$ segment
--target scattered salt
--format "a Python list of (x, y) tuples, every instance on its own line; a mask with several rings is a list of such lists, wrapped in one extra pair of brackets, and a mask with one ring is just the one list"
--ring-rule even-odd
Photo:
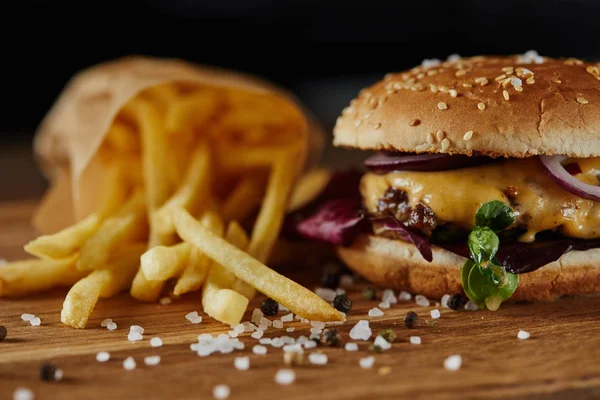
[(315, 290), (315, 294), (316, 294), (324, 300), (330, 303), (334, 300), (337, 294), (334, 290), (327, 288), (316, 288)]
[(410, 338), (410, 342), (411, 344), (420, 345), (421, 343), (421, 338), (418, 336), (411, 336)]
[(382, 316), (384, 315), (383, 311), (382, 311), (378, 308), (374, 308), (369, 310), (368, 315), (370, 317), (377, 317)]
[(295, 380), (295, 373), (293, 370), (287, 369), (279, 369), (275, 376), (275, 382), (281, 385), (287, 385), (293, 383)]
[(311, 321), (311, 326), (313, 327), (322, 329), (325, 328), (325, 323), (321, 321)]
[(308, 340), (308, 338), (306, 336), (302, 335), (301, 336), (297, 338), (296, 343), (301, 344), (301, 345), (307, 342)]
[(281, 319), (282, 322), (292, 322), (294, 317), (293, 313), (289, 313), (289, 314), (282, 316)]
[(197, 311), (194, 311), (187, 314), (186, 314), (185, 318), (191, 322), (191, 323), (196, 324), (202, 322), (202, 317), (200, 316), (199, 315)]
[(353, 342), (347, 342), (345, 346), (345, 350), (351, 352), (358, 351), (358, 344)]
[(391, 348), (391, 344), (381, 336), (377, 336), (374, 342), (374, 345), (377, 346), (383, 350), (388, 350)]
[(417, 305), (424, 307), (426, 307), (430, 306), (430, 302), (425, 296), (421, 295), (416, 295), (415, 297), (415, 301)]
[(110, 359), (110, 355), (109, 353), (105, 351), (101, 351), (96, 354), (96, 360), (99, 362), (105, 362), (109, 360)]
[(261, 355), (263, 355), (267, 353), (267, 349), (265, 346), (259, 345), (255, 345), (252, 350), (254, 354)]
[(530, 333), (526, 331), (520, 330), (517, 335), (518, 339), (525, 340), (529, 338), (530, 337)]
[(228, 333), (229, 336), (233, 338), (237, 337), (238, 336), (238, 332), (234, 330), (229, 330)]
[(260, 344), (265, 345), (271, 344), (272, 339), (270, 338), (261, 338), (259, 341)]
[(200, 334), (198, 337), (198, 342), (200, 343), (204, 343), (209, 342), (213, 340), (213, 336), (211, 334), (205, 333), (204, 334)]
[(320, 353), (311, 353), (309, 356), (309, 360), (311, 364), (318, 365), (326, 365), (328, 361), (328, 358), (326, 354)]
[(56, 381), (61, 381), (64, 376), (64, 373), (62, 369), (58, 368), (55, 370), (54, 379)]
[(244, 327), (244, 331), (246, 332), (250, 332), (254, 331), (258, 329), (258, 327), (252, 323), (248, 322), (245, 322), (243, 323)]
[(289, 345), (285, 345), (282, 350), (285, 352), (292, 352), (299, 353), (303, 353), (303, 349), (301, 345), (299, 344), (287, 344)]
[(295, 331), (295, 327), (288, 327), (287, 329), (286, 327), (286, 332), (293, 332)]
[(381, 309), (389, 309), (390, 307), (390, 303), (386, 302), (383, 302), (379, 303), (378, 307)]
[(386, 289), (383, 291), (382, 298), (382, 302), (385, 302), (391, 304), (396, 304), (398, 301), (394, 292), (392, 289)]
[(279, 338), (273, 338), (271, 342), (271, 346), (278, 348), (279, 348), (285, 345), (283, 339)]
[(236, 357), (234, 360), (234, 365), (237, 370), (248, 370), (250, 365), (250, 362), (249, 357)]
[(159, 364), (161, 360), (161, 357), (157, 355), (153, 356), (148, 356), (144, 358), (144, 363), (149, 366), (155, 366)]
[(136, 363), (133, 357), (128, 357), (124, 360), (123, 365), (124, 369), (130, 371), (136, 368)]
[(13, 400), (33, 400), (35, 397), (33, 391), (27, 388), (26, 388), (21, 387), (17, 388), (13, 394)]
[(21, 315), (21, 319), (24, 321), (28, 322), (35, 318), (35, 315), (26, 313), (25, 313)]
[(360, 367), (364, 369), (370, 369), (374, 364), (375, 360), (374, 356), (370, 356), (359, 359), (359, 363)]
[(159, 302), (160, 304), (164, 306), (164, 305), (168, 305), (172, 303), (172, 299), (169, 297), (164, 297), (159, 300)]
[(412, 299), (412, 295), (409, 292), (405, 291), (401, 291), (398, 296), (398, 299), (401, 301), (409, 301)]
[(31, 326), (39, 326), (41, 323), (41, 321), (39, 317), (35, 317), (29, 321)]
[(213, 388), (213, 397), (216, 399), (227, 399), (230, 395), (230, 390), (229, 386), (225, 385), (218, 385)]
[(279, 329), (283, 328), (283, 322), (280, 320), (277, 320), (273, 321), (273, 327), (277, 329)]
[(163, 344), (163, 340), (158, 337), (153, 337), (150, 341), (151, 348), (152, 347), (161, 347)]
[(260, 309), (256, 308), (253, 311), (252, 315), (251, 320), (252, 323), (258, 325), (261, 319), (264, 315), (262, 311)]
[(316, 335), (320, 335), (322, 333), (323, 329), (321, 328), (314, 327), (310, 329), (311, 334)]
[(451, 296), (448, 294), (446, 294), (442, 296), (441, 301), (441, 306), (444, 308), (449, 308), (448, 303), (449, 300)]
[(342, 288), (338, 288), (335, 291), (337, 296), (338, 295), (342, 295), (346, 294), (346, 290)]
[(354, 278), (351, 276), (353, 275), (344, 274), (340, 276), (340, 285), (345, 287), (352, 286), (354, 283)]
[(251, 334), (251, 337), (255, 339), (259, 339), (263, 336), (264, 332), (263, 330), (259, 329)]
[(433, 319), (437, 319), (440, 318), (441, 315), (439, 310), (437, 309), (435, 309), (430, 311), (430, 314)]
[(128, 340), (131, 342), (139, 341), (143, 340), (143, 335), (138, 332), (130, 332), (128, 335)]
[(237, 325), (234, 328), (235, 331), (239, 333), (243, 333), (245, 331), (245, 327), (243, 323), (242, 325), (241, 323)]
[(101, 327), (107, 327), (108, 325), (108, 324), (112, 323), (112, 319), (111, 318), (108, 318), (104, 319), (101, 323)]
[(312, 340), (309, 340), (304, 343), (304, 347), (305, 349), (309, 349), (317, 347), (317, 343), (316, 342)]
[(117, 324), (114, 322), (112, 322), (108, 324), (107, 327), (108, 330), (113, 331), (117, 329)]
[(134, 325), (130, 326), (130, 333), (137, 333), (144, 334), (145, 330), (141, 326), (137, 325)]
[(475, 311), (479, 309), (477, 305), (471, 301), (470, 300), (465, 304), (464, 309), (470, 311)]
[(444, 361), (444, 365), (445, 369), (452, 371), (456, 371), (456, 370), (460, 369), (462, 362), (462, 357), (459, 355), (451, 355)]
[(372, 331), (369, 326), (369, 322), (366, 320), (360, 320), (351, 330), (349, 334), (350, 338), (354, 340), (367, 340), (372, 336)]

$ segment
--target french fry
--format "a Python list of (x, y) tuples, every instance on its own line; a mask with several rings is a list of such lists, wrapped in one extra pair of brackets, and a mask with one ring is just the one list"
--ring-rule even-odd
[(271, 146), (255, 146), (251, 147), (243, 146), (232, 146), (226, 143), (216, 143), (216, 157), (221, 168), (227, 171), (238, 171), (250, 168), (264, 167), (268, 167), (274, 164), (275, 160), (287, 156), (299, 150), (301, 143), (300, 142), (289, 145)]
[(262, 179), (250, 176), (243, 178), (235, 187), (226, 199), (223, 205), (223, 218), (225, 222), (234, 221), (245, 221), (255, 209), (259, 207), (264, 192)]
[(42, 258), (61, 259), (69, 256), (78, 251), (84, 243), (87, 240), (94, 234), (104, 219), (113, 213), (122, 205), (125, 200), (128, 188), (124, 181), (121, 167), (118, 163), (114, 163), (110, 167), (104, 182), (102, 192), (104, 195), (98, 206), (98, 211), (88, 216), (79, 222), (56, 233), (47, 235), (40, 236), (26, 244), (24, 248), (27, 253)]
[(140, 145), (139, 138), (134, 128), (120, 120), (116, 120), (109, 129), (107, 134), (106, 139), (110, 146), (118, 151), (131, 153), (139, 151)]
[(204, 140), (197, 144), (193, 154), (191, 163), (181, 187), (177, 191), (153, 216), (153, 228), (158, 235), (172, 235), (174, 231), (171, 215), (172, 210), (180, 207), (193, 212), (200, 208), (207, 202), (210, 195), (211, 165), (210, 149), (208, 145)]
[[(181, 295), (193, 291), (200, 289), (207, 277), (211, 262), (209, 258), (204, 255), (198, 248), (193, 248), (190, 254), (190, 261), (183, 271), (176, 284), (173, 292), (177, 295)], [(199, 223), (211, 232), (219, 237), (223, 236), (224, 227), (221, 219), (214, 211), (208, 210), (203, 215)], [(176, 212), (181, 209), (176, 209), (172, 212)]]
[(77, 266), (81, 270), (90, 270), (100, 267), (107, 262), (110, 257), (113, 250), (121, 243), (129, 241), (130, 242), (143, 236), (147, 230), (144, 194), (141, 190), (137, 190), (129, 200), (122, 207), (117, 214), (103, 221), (101, 225), (98, 229), (82, 246)]
[(87, 321), (100, 297), (111, 297), (126, 289), (130, 285), (138, 265), (140, 256), (143, 252), (145, 248), (145, 244), (137, 244), (129, 247), (125, 250), (119, 252), (113, 260), (101, 268), (95, 270), (85, 277), (80, 280), (71, 287), (63, 303), (63, 307), (61, 311), (61, 322), (70, 326), (81, 329), (85, 328)]
[[(202, 300), (203, 310), (211, 317), (221, 322), (234, 326), (240, 323), (248, 304), (249, 300), (245, 296), (230, 289), (237, 278), (234, 274), (217, 263), (213, 263), (210, 268), (207, 279), (203, 286)], [(248, 239), (242, 229), (235, 221), (229, 224), (225, 238), (229, 243), (244, 251), (248, 243)]]
[(164, 281), (179, 276), (189, 260), (190, 252), (193, 248), (189, 243), (183, 242), (173, 246), (157, 246), (150, 249), (141, 256), (141, 265), (142, 271), (146, 279), (153, 281)]
[(302, 175), (295, 185), (290, 197), (289, 203), (287, 208), (287, 212), (292, 212), (299, 209), (308, 204), (318, 196), (329, 182), (332, 175), (332, 171), (325, 168), (315, 168)]
[[(247, 249), (249, 243), (249, 239), (246, 233), (242, 227), (235, 220), (229, 223), (227, 234), (227, 239), (230, 243), (243, 250)], [(235, 278), (230, 288), (241, 294), (250, 300), (254, 297), (255, 293), (255, 289), (242, 280)]]
[(38, 260), (38, 259), (10, 262), (0, 267), (0, 297), (18, 297), (41, 292), (49, 290), (55, 287), (65, 286), (69, 286), (73, 284), (83, 277), (85, 274), (75, 268), (75, 263), (79, 255), (73, 254), (66, 258), (55, 260)]
[(165, 127), (169, 133), (176, 133), (196, 128), (202, 128), (215, 113), (220, 106), (221, 100), (215, 95), (208, 95), (204, 92), (200, 92), (178, 99), (171, 104), (165, 118)]
[(134, 298), (140, 301), (147, 302), (153, 302), (157, 300), (162, 292), (165, 282), (163, 281), (151, 281), (146, 278), (140, 265), (131, 285), (130, 291), (130, 295)]
[(162, 112), (167, 113), (172, 104), (173, 104), (179, 100), (179, 96), (177, 88), (172, 84), (167, 83), (154, 86), (147, 89), (146, 93), (148, 96), (156, 105)]
[(184, 240), (192, 244), (213, 260), (236, 275), (240, 279), (251, 285), (258, 290), (287, 307), (291, 311), (309, 320), (324, 321), (343, 321), (343, 316), (326, 302), (314, 293), (291, 280), (279, 274), (266, 266), (258, 260), (211, 232), (184, 210), (180, 209), (174, 212), (174, 221), (178, 235)]

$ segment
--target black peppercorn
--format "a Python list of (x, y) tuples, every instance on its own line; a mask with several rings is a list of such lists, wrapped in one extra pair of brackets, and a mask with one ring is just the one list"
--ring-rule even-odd
[(448, 307), (453, 310), (457, 311), (463, 308), (467, 301), (467, 297), (462, 294), (458, 293), (450, 297), (450, 298), (447, 303)]
[(261, 310), (265, 316), (276, 316), (279, 310), (279, 303), (274, 300), (270, 298), (267, 298), (261, 302)]
[(325, 272), (321, 280), (321, 283), (323, 287), (335, 290), (335, 289), (339, 287), (340, 279), (340, 275), (337, 273), (335, 273)]
[(374, 300), (376, 297), (376, 291), (372, 287), (368, 287), (363, 290), (363, 296), (368, 300)]
[(326, 329), (323, 333), (320, 338), (320, 344), (324, 346), (336, 347), (340, 345), (341, 345), (341, 339), (339, 334), (337, 330), (335, 329), (331, 329), (333, 330)]
[(340, 295), (336, 295), (333, 301), (333, 307), (339, 311), (346, 313), (351, 310), (352, 306), (352, 303), (345, 294), (338, 294)]
[(40, 371), (40, 379), (44, 381), (54, 381), (56, 376), (56, 368), (53, 364), (49, 363), (46, 363), (41, 366)]
[(0, 341), (2, 341), (6, 338), (7, 334), (7, 330), (6, 327), (2, 326), (0, 326)]
[(404, 317), (404, 323), (407, 328), (414, 328), (416, 325), (418, 321), (418, 316), (415, 312), (411, 311), (409, 311)]

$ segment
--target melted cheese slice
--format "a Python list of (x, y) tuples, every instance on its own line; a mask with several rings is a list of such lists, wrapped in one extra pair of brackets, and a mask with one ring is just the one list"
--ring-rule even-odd
[[(457, 170), (432, 172), (394, 172), (383, 175), (371, 173), (365, 174), (361, 182), (361, 191), (365, 205), (371, 213), (376, 213), (378, 201), (389, 187), (403, 190), (407, 193), (411, 207), (421, 202), (431, 208), (438, 219), (471, 230), (474, 224), (476, 210), (484, 203), (493, 200), (499, 200), (513, 205), (518, 223), (526, 227), (528, 232), (519, 239), (527, 242), (534, 241), (536, 233), (547, 230), (556, 230), (566, 236), (577, 238), (595, 238), (600, 236), (600, 203), (581, 198), (565, 190), (546, 174), (537, 158), (511, 159), (497, 163)], [(600, 158), (591, 158), (577, 161), (583, 171), (575, 177), (587, 183), (598, 185), (598, 175), (600, 171)], [(505, 193), (509, 185), (517, 189), (511, 203)]]

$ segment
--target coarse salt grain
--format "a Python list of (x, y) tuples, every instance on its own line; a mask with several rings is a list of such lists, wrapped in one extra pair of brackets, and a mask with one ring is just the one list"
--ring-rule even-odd
[(286, 327), (286, 332), (293, 332), (295, 331), (295, 327), (288, 327), (287, 329)]
[(259, 345), (255, 345), (252, 350), (254, 354), (261, 355), (263, 355), (267, 353), (267, 349), (265, 346)]
[(229, 336), (233, 338), (237, 337), (238, 336), (238, 332), (234, 330), (229, 330), (228, 333)]
[(352, 277), (353, 276), (348, 274), (344, 274), (340, 276), (340, 285), (345, 287), (352, 286), (354, 283), (354, 278)]
[(293, 320), (293, 313), (289, 313), (289, 314), (282, 316), (281, 319), (282, 322), (292, 322)]
[(437, 319), (440, 318), (440, 311), (437, 309), (435, 309), (430, 311), (430, 314), (433, 319)]
[(144, 334), (145, 330), (141, 326), (137, 325), (134, 325), (130, 326), (130, 333), (137, 333)]
[(270, 338), (261, 338), (259, 341), (260, 344), (265, 345), (271, 344), (272, 339)]
[(470, 300), (465, 304), (464, 309), (470, 311), (475, 311), (479, 309), (478, 306), (471, 301)]
[(153, 337), (150, 341), (151, 348), (152, 347), (161, 347), (163, 344), (163, 340), (158, 337)]
[(260, 309), (256, 308), (253, 311), (251, 319), (251, 322), (254, 324), (259, 324), (259, 323), (261, 319), (264, 315), (262, 311)]
[(129, 371), (134, 370), (136, 367), (136, 363), (133, 357), (128, 357), (124, 360), (123, 365), (124, 369), (128, 370)]
[(155, 366), (159, 364), (161, 360), (161, 357), (157, 355), (153, 355), (155, 356), (148, 356), (144, 358), (144, 363), (149, 366)]
[(304, 343), (304, 347), (305, 349), (309, 349), (317, 347), (317, 343), (316, 342), (312, 340), (309, 340)]
[(101, 351), (96, 354), (96, 360), (99, 362), (105, 362), (109, 360), (110, 359), (110, 355), (109, 353), (105, 351)]
[(278, 348), (282, 347), (286, 343), (284, 343), (283, 339), (279, 338), (273, 338), (271, 342), (271, 346)]
[(369, 369), (373, 366), (375, 361), (375, 357), (373, 356), (369, 356), (360, 359), (359, 362), (360, 367), (364, 369)]
[(35, 397), (33, 391), (27, 388), (19, 387), (14, 391), (13, 396), (13, 400), (33, 400)]
[(28, 322), (35, 318), (35, 315), (26, 313), (25, 313), (21, 315), (21, 319), (24, 321)]
[(370, 317), (377, 317), (382, 316), (384, 315), (383, 311), (382, 311), (378, 308), (374, 308), (369, 310), (368, 315)]
[(131, 342), (139, 341), (143, 340), (143, 335), (138, 332), (130, 332), (128, 335), (128, 340)]
[(289, 312), (290, 310), (282, 304), (279, 304), (279, 311), (282, 312)]
[(227, 399), (230, 395), (230, 390), (229, 386), (225, 385), (218, 385), (213, 388), (213, 397), (216, 399)]
[(198, 324), (198, 323), (202, 322), (202, 317), (198, 315), (198, 311), (194, 311), (187, 314), (186, 314), (185, 318), (189, 321), (194, 324)]
[(351, 330), (349, 334), (350, 338), (354, 340), (367, 340), (372, 336), (372, 331), (367, 320), (360, 320)]
[(159, 300), (159, 302), (160, 304), (164, 306), (164, 305), (168, 305), (172, 303), (172, 299), (169, 297), (164, 297)]
[(398, 294), (398, 299), (401, 301), (410, 301), (412, 298), (412, 296), (409, 292), (405, 291), (401, 291), (399, 295)]
[(259, 339), (263, 336), (264, 332), (263, 330), (259, 329), (258, 330), (252, 333), (251, 336), (251, 337), (255, 339)]
[(112, 323), (112, 319), (111, 318), (108, 318), (104, 319), (101, 323), (101, 327), (107, 327), (108, 325), (108, 324)]
[(325, 323), (321, 321), (311, 321), (311, 326), (313, 327), (322, 329), (325, 328)]
[(359, 351), (358, 350), (358, 344), (353, 342), (350, 342), (345, 344), (345, 350), (349, 352)]
[(39, 326), (41, 323), (41, 321), (39, 317), (35, 317), (29, 321), (31, 326)]
[(462, 362), (462, 357), (459, 355), (452, 355), (445, 359), (444, 364), (445, 369), (446, 369), (450, 371), (455, 371), (459, 369), (460, 369)]
[(309, 356), (309, 360), (311, 364), (318, 365), (326, 365), (328, 361), (328, 358), (326, 354), (320, 353), (311, 353)]
[(391, 344), (381, 336), (377, 336), (374, 342), (374, 345), (377, 346), (383, 350), (388, 350), (391, 348)]
[(117, 329), (117, 324), (114, 322), (112, 322), (108, 324), (107, 327), (108, 330), (113, 331)]
[(411, 336), (409, 340), (410, 340), (410, 343), (416, 345), (420, 345), (421, 343), (421, 338), (418, 336)]
[(281, 369), (279, 370), (278, 370), (275, 376), (275, 382), (281, 385), (287, 385), (293, 383), (295, 380), (295, 373), (293, 370), (287, 369)]
[(250, 363), (249, 357), (243, 356), (245, 357), (236, 357), (234, 360), (234, 366), (237, 370), (241, 370), (241, 371), (249, 369)]
[(273, 321), (273, 327), (277, 329), (279, 329), (283, 328), (283, 322), (280, 320), (277, 320)]
[(525, 340), (529, 338), (530, 337), (530, 333), (526, 331), (520, 330), (517, 335), (518, 339)]
[(244, 325), (240, 323), (241, 324), (236, 325), (234, 328), (235, 331), (239, 333), (243, 333), (245, 330), (245, 329)]
[(333, 302), (334, 299), (337, 294), (334, 290), (327, 288), (316, 288), (315, 290), (315, 294), (316, 294), (324, 300), (330, 303)]
[(446, 294), (442, 296), (441, 301), (441, 306), (444, 308), (449, 308), (448, 303), (449, 300), (451, 296), (448, 294)]
[(382, 309), (389, 309), (390, 307), (390, 303), (388, 302), (383, 302), (379, 303), (378, 307)]
[(430, 302), (425, 296), (421, 295), (416, 295), (415, 298), (415, 303), (420, 306), (425, 307), (426, 307), (430, 306)]
[(56, 381), (61, 381), (64, 376), (64, 373), (62, 369), (58, 368), (55, 370), (54, 379)]
[(391, 304), (396, 304), (397, 302), (398, 301), (394, 292), (392, 289), (386, 289), (383, 291), (382, 298), (382, 302), (387, 302)]

